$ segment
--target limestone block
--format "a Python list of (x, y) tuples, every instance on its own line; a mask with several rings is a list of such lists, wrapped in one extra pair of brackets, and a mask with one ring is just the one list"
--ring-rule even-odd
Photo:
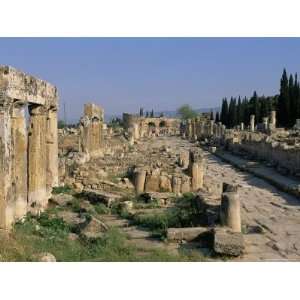
[(160, 177), (160, 181), (159, 185), (160, 187), (160, 191), (167, 192), (171, 192), (172, 190), (171, 181), (169, 177), (165, 175), (161, 176)]
[(185, 176), (183, 175), (181, 179), (181, 192), (183, 193), (187, 193), (191, 191), (191, 178), (189, 176)]
[(215, 228), (214, 231), (214, 250), (216, 253), (228, 255), (233, 256), (238, 256), (242, 254), (245, 248), (244, 243), (243, 235), (241, 233), (237, 232), (233, 232), (229, 229), (225, 228)]
[(159, 192), (160, 188), (160, 176), (153, 175), (151, 174), (147, 174), (145, 184), (145, 191), (148, 192), (152, 192), (150, 191), (156, 192), (154, 191)]
[(209, 232), (210, 230), (210, 228), (204, 227), (186, 227), (184, 228), (168, 228), (167, 233), (167, 239), (170, 241), (177, 241), (175, 242), (184, 241), (182, 240), (187, 241), (189, 242), (195, 240), (201, 236), (201, 235)]
[(178, 194), (182, 193), (181, 192), (181, 177), (175, 174), (172, 177), (172, 189), (173, 193)]

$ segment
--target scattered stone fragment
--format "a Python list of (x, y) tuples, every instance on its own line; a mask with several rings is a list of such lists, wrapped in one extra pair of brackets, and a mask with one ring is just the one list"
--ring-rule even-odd
[(238, 256), (242, 254), (244, 250), (245, 246), (244, 245), (244, 241), (242, 233), (238, 232), (233, 232), (229, 229), (225, 228), (215, 228), (214, 231), (214, 251), (219, 254), (227, 255), (232, 256)]

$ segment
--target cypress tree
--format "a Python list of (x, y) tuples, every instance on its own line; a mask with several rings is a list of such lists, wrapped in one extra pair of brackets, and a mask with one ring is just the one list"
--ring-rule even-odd
[(295, 122), (296, 117), (294, 111), (295, 107), (294, 90), (294, 80), (292, 74), (290, 74), (289, 79), (288, 87), (289, 91), (289, 102), (287, 108), (288, 114), (287, 118), (288, 117), (287, 125), (290, 126), (292, 126)]
[(243, 118), (242, 113), (242, 105), (240, 95), (238, 98), (237, 109), (236, 107), (237, 112), (236, 121), (237, 125), (241, 125), (239, 124), (241, 123)]
[(281, 78), (280, 85), (280, 93), (278, 99), (277, 111), (278, 121), (279, 125), (283, 126), (287, 126), (288, 122), (289, 102), (289, 90), (287, 74), (285, 68), (284, 70)]
[(217, 110), (216, 115), (215, 121), (216, 123), (220, 122), (219, 110), (218, 112)]
[(221, 121), (224, 125), (228, 126), (228, 105), (227, 98), (224, 98), (223, 101), (221, 113)]
[(144, 113), (143, 108), (140, 108), (140, 117), (143, 117)]
[(228, 126), (231, 128), (235, 126), (236, 124), (236, 118), (237, 120), (236, 115), (237, 117), (236, 110), (236, 98), (235, 100), (232, 96), (231, 98), (229, 106), (228, 119)]

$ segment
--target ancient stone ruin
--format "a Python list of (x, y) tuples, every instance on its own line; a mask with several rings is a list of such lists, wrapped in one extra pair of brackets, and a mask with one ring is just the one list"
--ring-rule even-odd
[[(0, 66), (0, 73), (0, 178), (1, 182), (0, 187), (0, 228), (8, 229), (14, 221), (25, 215), (27, 211), (36, 212), (43, 210), (46, 206), (53, 187), (58, 185), (58, 159), (57, 126), (58, 95), (56, 87), (47, 82), (21, 72), (9, 66)], [(27, 127), (26, 112), (27, 107), (29, 116)]]
[(159, 136), (165, 136), (178, 135), (179, 133), (180, 122), (177, 118), (155, 117), (143, 117), (136, 115), (127, 113), (123, 113), (123, 122), (125, 130), (129, 133), (129, 137), (132, 145), (132, 143), (140, 138), (146, 137)]
[(90, 157), (95, 157), (102, 153), (101, 152), (103, 147), (103, 128), (104, 114), (103, 109), (93, 103), (89, 103), (84, 105), (84, 116), (80, 120), (80, 128), (79, 126), (80, 134), (79, 147), (79, 151), (86, 153)]

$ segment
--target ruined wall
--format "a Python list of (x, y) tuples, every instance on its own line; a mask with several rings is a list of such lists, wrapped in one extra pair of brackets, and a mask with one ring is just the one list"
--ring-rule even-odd
[(233, 139), (228, 139), (227, 142), (229, 150), (238, 153), (245, 152), (252, 155), (255, 158), (271, 162), (278, 167), (284, 169), (288, 170), (291, 174), (295, 174), (299, 175), (300, 171), (300, 144), (289, 145), (286, 141), (279, 141), (266, 134), (259, 133), (253, 132), (241, 132)]
[(123, 116), (123, 122), (125, 130), (129, 133), (130, 138), (132, 141), (137, 140), (142, 137), (160, 136), (171, 135), (180, 135), (180, 120), (175, 118), (157, 117), (141, 117), (132, 114), (124, 113)]
[[(58, 182), (58, 159), (57, 136), (57, 119), (58, 99), (57, 88), (46, 82), (26, 74), (8, 66), (0, 66), (0, 187), (0, 228), (8, 229), (15, 220), (25, 215), (27, 211), (37, 212), (43, 209), (46, 205), (52, 189)], [(29, 125), (27, 129), (25, 112), (28, 106), (29, 114)]]
[(86, 153), (91, 157), (95, 157), (101, 154), (103, 149), (103, 128), (104, 114), (103, 109), (96, 105), (92, 103), (84, 104), (84, 115), (80, 121), (80, 134), (79, 147), (80, 151)]

